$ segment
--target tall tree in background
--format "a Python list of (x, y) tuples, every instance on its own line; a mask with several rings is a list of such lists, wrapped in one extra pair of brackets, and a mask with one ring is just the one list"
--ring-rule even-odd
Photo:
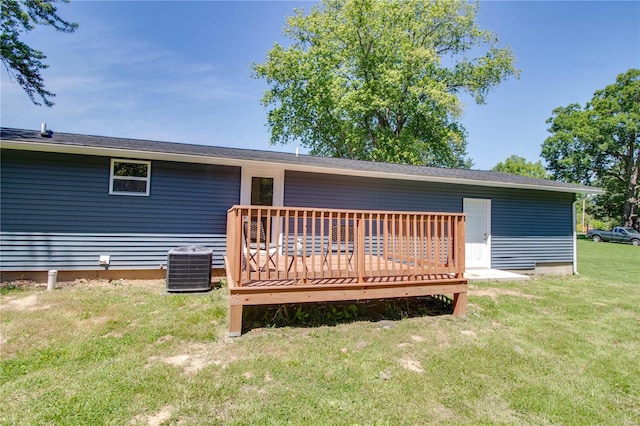
[(458, 96), (462, 91), (471, 94), (477, 103), (484, 103), (488, 91), (510, 75), (517, 74), (510, 48), (500, 48), (495, 35), (478, 27), (475, 21), (477, 6), (464, 0), (399, 0), (390, 2), (371, 0), (325, 0), (320, 7), (314, 7), (307, 16), (300, 9), (287, 22), (285, 33), (294, 42), (287, 48), (276, 43), (268, 53), (266, 63), (253, 65), (254, 77), (265, 78), (270, 87), (261, 99), (264, 106), (269, 107), (268, 120), (273, 144), (299, 142), (315, 155), (388, 162), (454, 167), (471, 167), (466, 150), (466, 133), (459, 121), (463, 106)]
[(550, 176), (540, 161), (534, 163), (526, 160), (524, 157), (520, 157), (516, 155), (512, 155), (503, 162), (499, 162), (496, 166), (492, 168), (492, 171), (507, 173), (524, 176), (546, 179)]
[(596, 91), (591, 101), (582, 108), (577, 103), (555, 109), (551, 118), (546, 121), (551, 125), (549, 131), (553, 135), (545, 140), (542, 149), (542, 154), (555, 178), (566, 181), (597, 185), (606, 189), (606, 194), (595, 199), (596, 215), (601, 218), (607, 217), (617, 219), (625, 226), (639, 228), (638, 214), (640, 207), (639, 195), (640, 151), (640, 69), (631, 69), (625, 73), (618, 75), (616, 82), (601, 90)]
[(41, 105), (36, 99), (37, 95), (46, 106), (52, 106), (53, 102), (49, 99), (56, 95), (45, 89), (44, 80), (40, 72), (49, 66), (41, 61), (47, 57), (40, 51), (32, 48), (19, 39), (21, 35), (32, 30), (38, 25), (52, 26), (57, 30), (63, 32), (74, 32), (78, 25), (64, 20), (57, 15), (57, 9), (54, 3), (60, 2), (67, 3), (69, 0), (1, 0), (1, 9), (0, 13), (2, 30), (0, 54), (2, 62), (11, 78), (19, 83), (34, 104)]

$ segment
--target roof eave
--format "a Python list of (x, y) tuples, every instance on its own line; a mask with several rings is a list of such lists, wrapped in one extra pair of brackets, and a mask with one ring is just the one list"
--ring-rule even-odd
[(212, 156), (203, 154), (193, 154), (173, 153), (122, 148), (88, 146), (60, 143), (7, 140), (2, 140), (2, 148), (32, 151), (119, 157), (153, 160), (208, 164), (220, 164), (230, 166), (254, 166), (258, 167), (267, 163), (280, 165), (285, 170), (310, 172), (339, 175), (433, 182), (464, 185), (483, 186), (518, 189), (524, 189), (596, 195), (605, 193), (603, 189), (592, 187), (571, 187), (567, 186), (563, 187), (520, 183), (458, 178), (364, 170), (360, 170), (303, 164), (298, 164), (294, 162), (265, 160), (254, 160), (229, 157)]

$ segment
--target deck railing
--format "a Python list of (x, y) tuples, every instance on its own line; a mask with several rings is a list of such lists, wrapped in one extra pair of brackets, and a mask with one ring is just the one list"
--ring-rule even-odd
[(316, 279), (347, 279), (358, 282), (374, 282), (382, 277), (400, 276), (424, 280), (426, 276), (446, 275), (460, 279), (464, 272), (464, 228), (465, 218), (463, 214), (386, 211), (364, 211), (291, 207), (235, 206), (228, 210), (227, 225), (227, 259), (228, 275), (236, 286), (258, 281), (292, 281), (311, 283)]

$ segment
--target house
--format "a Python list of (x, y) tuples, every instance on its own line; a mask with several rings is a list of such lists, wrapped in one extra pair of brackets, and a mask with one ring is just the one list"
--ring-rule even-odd
[(575, 211), (576, 194), (601, 192), (591, 187), (485, 171), (436, 168), (317, 157), (287, 153), (51, 132), (3, 128), (0, 132), (1, 150), (0, 270), (4, 279), (18, 277), (43, 279), (47, 270), (55, 269), (70, 276), (163, 276), (169, 249), (184, 245), (202, 245), (213, 249), (213, 267), (221, 273), (224, 266), (227, 212), (232, 205), (243, 204), (350, 209), (466, 213), (466, 267), (563, 273), (576, 272)]

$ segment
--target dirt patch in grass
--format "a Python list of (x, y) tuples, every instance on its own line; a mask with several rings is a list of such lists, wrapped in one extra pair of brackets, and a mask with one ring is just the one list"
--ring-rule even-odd
[(158, 412), (153, 415), (148, 416), (140, 415), (136, 416), (131, 420), (130, 425), (137, 425), (142, 424), (150, 426), (159, 426), (163, 424), (171, 418), (173, 407), (168, 405), (161, 408)]
[(92, 288), (101, 287), (132, 287), (155, 288), (162, 289), (166, 283), (162, 279), (146, 280), (127, 280), (123, 279), (107, 280), (101, 279), (95, 280), (77, 279), (73, 281), (61, 282), (56, 283), (56, 287), (64, 288), (67, 287)]
[(407, 358), (401, 358), (400, 361), (401, 366), (406, 369), (413, 372), (419, 373), (423, 373), (424, 371), (419, 361), (413, 359)]
[(459, 332), (462, 335), (469, 338), (476, 339), (477, 337), (477, 333), (471, 330), (463, 330)]
[(221, 344), (190, 343), (182, 346), (182, 350), (178, 354), (171, 356), (150, 356), (149, 361), (159, 361), (183, 369), (184, 374), (193, 374), (210, 366), (214, 365), (224, 369), (232, 362), (238, 359), (237, 355), (228, 350), (228, 344)]
[(48, 309), (49, 305), (41, 305), (37, 294), (33, 294), (25, 297), (7, 297), (4, 301), (0, 306), (0, 310), (30, 311)]
[[(164, 287), (165, 283), (164, 279), (141, 280), (137, 280), (115, 279), (111, 280), (101, 279), (77, 279), (72, 281), (57, 281), (55, 285), (55, 289), (62, 289), (70, 287), (83, 288), (115, 287), (120, 286), (127, 287), (132, 286), (136, 287), (159, 288)], [(0, 289), (5, 291), (16, 290), (46, 289), (48, 283), (29, 280), (17, 280), (15, 281), (0, 282)]]

